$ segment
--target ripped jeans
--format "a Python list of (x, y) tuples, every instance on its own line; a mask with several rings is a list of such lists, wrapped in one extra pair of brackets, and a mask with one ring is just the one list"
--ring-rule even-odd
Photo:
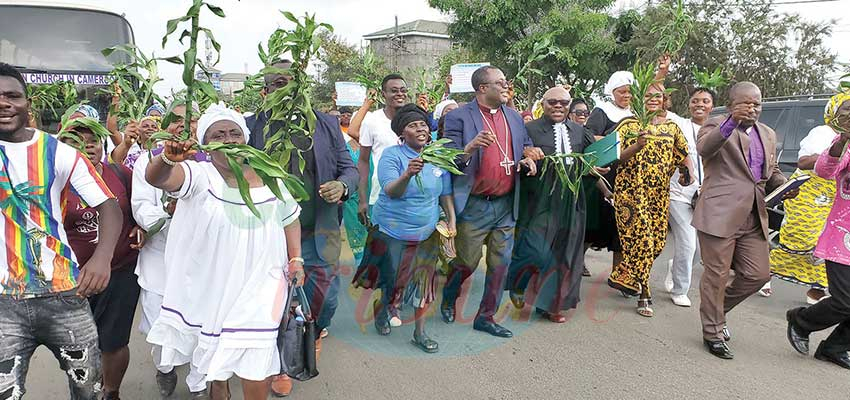
[(89, 308), (88, 300), (77, 297), (74, 290), (41, 297), (21, 299), (0, 295), (0, 400), (16, 400), (22, 398), (25, 392), (25, 382), (30, 360), (38, 345), (45, 345), (54, 355), (58, 361), (62, 370), (67, 373), (70, 391), (70, 400), (96, 400), (101, 387), (101, 356), (98, 346), (97, 330)]

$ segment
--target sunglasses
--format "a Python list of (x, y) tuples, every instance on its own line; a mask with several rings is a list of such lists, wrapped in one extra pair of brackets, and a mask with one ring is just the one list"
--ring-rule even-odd
[(567, 107), (570, 105), (571, 101), (572, 100), (547, 99), (546, 101), (549, 106), (554, 106), (558, 104), (562, 105), (563, 107)]
[(573, 111), (572, 113), (577, 116), (589, 116), (590, 112), (585, 110), (575, 110), (577, 111)]

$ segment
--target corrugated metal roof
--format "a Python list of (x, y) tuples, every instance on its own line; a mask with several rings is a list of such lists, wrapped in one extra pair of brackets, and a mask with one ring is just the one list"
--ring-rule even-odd
[[(419, 34), (424, 34), (428, 36), (436, 36), (449, 38), (449, 26), (446, 22), (422, 20), (417, 20), (398, 25), (398, 32), (399, 36), (405, 36)], [(396, 34), (395, 26), (362, 36), (367, 40), (387, 37)]]

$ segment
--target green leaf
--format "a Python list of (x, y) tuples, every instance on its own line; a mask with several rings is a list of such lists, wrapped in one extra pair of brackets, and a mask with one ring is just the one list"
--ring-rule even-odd
[(162, 42), (162, 47), (164, 48), (167, 41), (167, 37), (175, 31), (179, 23), (187, 21), (191, 19), (191, 15), (187, 15), (182, 17), (170, 20), (167, 21), (167, 26), (166, 33), (163, 37)]
[(185, 51), (183, 59), (185, 64), (182, 76), (183, 83), (188, 86), (192, 85), (194, 80), (194, 68), (196, 65), (196, 60), (197, 48), (190, 48)]
[(222, 8), (212, 5), (208, 3), (205, 3), (208, 9), (214, 14), (219, 17), (224, 18), (225, 18), (225, 14)]
[(180, 57), (176, 56), (171, 56), (173, 57), (159, 58), (162, 60), (171, 63), (175, 64), (182, 65), (184, 64), (183, 60)]
[(299, 24), (299, 20), (290, 12), (286, 11), (281, 11), (281, 12), (284, 16), (287, 19), (294, 23)]
[(231, 155), (225, 155), (229, 166), (236, 179), (239, 192), (246, 205), (257, 218), (262, 218), (261, 214), (256, 207), (251, 196), (249, 183), (244, 176), (241, 165)]

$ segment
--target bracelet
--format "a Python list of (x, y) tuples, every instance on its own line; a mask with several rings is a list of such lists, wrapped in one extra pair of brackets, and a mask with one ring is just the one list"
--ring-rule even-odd
[(293, 263), (294, 262), (298, 262), (304, 265), (305, 261), (302, 257), (294, 257), (289, 260), (289, 264)]
[(160, 153), (160, 158), (163, 162), (165, 164), (172, 167), (177, 165), (177, 162), (175, 162), (167, 158), (164, 153)]

